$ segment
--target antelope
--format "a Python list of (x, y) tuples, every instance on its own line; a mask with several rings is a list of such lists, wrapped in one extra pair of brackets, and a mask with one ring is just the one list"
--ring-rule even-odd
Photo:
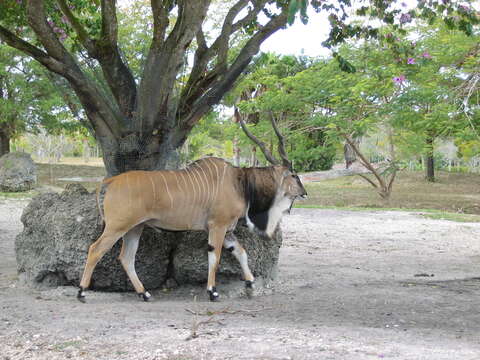
[(107, 251), (123, 236), (123, 242), (119, 259), (137, 293), (145, 302), (151, 298), (150, 292), (146, 291), (135, 270), (135, 255), (137, 251), (140, 237), (145, 225), (158, 228), (177, 231), (190, 230), (199, 230), (208, 231), (208, 274), (207, 291), (211, 301), (216, 301), (219, 296), (215, 286), (215, 275), (223, 247), (232, 253), (240, 264), (244, 276), (247, 293), (253, 291), (254, 277), (248, 266), (248, 256), (244, 249), (234, 237), (226, 238), (226, 234), (235, 228), (239, 219), (245, 218), (250, 230), (259, 232), (267, 236), (272, 236), (283, 214), (290, 209), (295, 199), (306, 196), (306, 192), (298, 176), (287, 167), (279, 165), (260, 168), (246, 168), (234, 167), (223, 159), (210, 157), (198, 160), (182, 170), (142, 171), (130, 171), (104, 180), (102, 184), (106, 187), (101, 215), (105, 225), (103, 233), (89, 248), (88, 255), (77, 297), (81, 302), (85, 302), (85, 291), (89, 287), (92, 274), (96, 265)]

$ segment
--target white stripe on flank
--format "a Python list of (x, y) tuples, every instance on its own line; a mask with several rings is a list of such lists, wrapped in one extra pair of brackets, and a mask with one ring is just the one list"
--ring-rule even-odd
[(173, 209), (173, 198), (169, 190), (168, 184), (166, 179), (162, 172), (158, 172), (162, 177), (165, 183), (166, 188), (168, 196), (169, 196), (170, 200), (170, 208)]
[(194, 203), (196, 198), (196, 190), (192, 179), (191, 178), (190, 174), (188, 169), (186, 169), (184, 174), (187, 174), (189, 179), (190, 184), (191, 182), (191, 186), (193, 193), (193, 199), (192, 203)]
[(186, 169), (184, 174), (187, 174), (188, 176), (189, 181), (191, 184), (191, 188), (193, 192), (193, 200), (191, 200), (187, 203), (190, 205), (190, 217), (189, 222), (191, 226), (193, 224), (194, 214), (194, 206), (196, 198), (196, 190), (192, 179), (190, 175), (190, 173), (188, 169)]
[(126, 179), (128, 191), (129, 195), (128, 193), (128, 205), (130, 209), (131, 206), (131, 190), (129, 180), (129, 173), (126, 173)]
[[(183, 200), (183, 207), (184, 205), (186, 209), (187, 208), (188, 200), (189, 191), (188, 190), (188, 185), (185, 179), (185, 175), (186, 171), (184, 168), (179, 174), (179, 176), (182, 180), (185, 185)], [(188, 225), (189, 229), (192, 225), (192, 221), (191, 220), (193, 216), (193, 208), (191, 208), (187, 218)]]
[(210, 166), (208, 161), (205, 161), (206, 166), (208, 167), (208, 171), (210, 175), (210, 182), (212, 187), (212, 191), (210, 193), (211, 199), (209, 200), (213, 201), (213, 194), (215, 190), (214, 185), (215, 187), (214, 181), (215, 177), (213, 173), (213, 171)]
[(183, 193), (184, 191), (180, 185), (180, 183), (178, 179), (177, 172), (178, 171), (173, 171), (174, 174), (176, 179), (178, 189)]
[(210, 202), (211, 198), (211, 193), (209, 187), (209, 179), (207, 174), (205, 170), (201, 167), (200, 168), (201, 170), (204, 175), (206, 188), (207, 188), (207, 203)]
[(199, 198), (198, 196), (199, 201), (201, 200), (201, 196), (202, 190), (200, 184), (198, 180), (195, 172), (193, 168), (194, 164), (192, 164), (189, 170), (190, 170), (191, 173), (194, 179), (196, 184), (198, 186), (199, 194)]
[(209, 158), (208, 160), (210, 160), (215, 167), (216, 175), (216, 192), (214, 200), (215, 202), (218, 196), (219, 188), (219, 184), (220, 180), (219, 178), (220, 176), (217, 165), (215, 163), (212, 159)]
[[(224, 170), (222, 176), (222, 178), (220, 182), (219, 187), (222, 186), (223, 188), (223, 184), (225, 176), (227, 165), (228, 164), (224, 163)], [(218, 193), (217, 194), (218, 196)]]
[[(205, 172), (202, 167), (197, 164), (196, 163), (196, 167), (200, 169), (199, 172), (199, 177), (202, 183), (202, 188), (204, 188), (204, 192), (203, 196), (204, 202), (203, 207), (205, 207), (208, 203), (209, 198), (208, 183)], [(200, 171), (201, 169), (201, 173)], [(202, 175), (203, 173), (203, 177)]]
[(154, 182), (150, 173), (148, 173), (148, 176), (152, 185), (152, 190), (154, 199), (154, 203), (156, 203), (156, 194)]
[(195, 181), (195, 182), (198, 186), (199, 193), (198, 200), (200, 204), (201, 202), (201, 194), (202, 190), (200, 186), (200, 184), (194, 171), (193, 166), (190, 170), (193, 177)]

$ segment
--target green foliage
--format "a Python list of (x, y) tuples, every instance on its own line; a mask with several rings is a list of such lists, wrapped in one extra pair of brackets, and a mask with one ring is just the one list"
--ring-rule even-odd
[(332, 167), (334, 162), (336, 151), (335, 147), (333, 146), (326, 145), (323, 132), (316, 132), (311, 136), (304, 134), (300, 134), (296, 136), (293, 136), (291, 142), (295, 144), (289, 155), (294, 162), (294, 166), (297, 171), (305, 172), (310, 171), (328, 170)]
[(13, 139), (25, 131), (34, 132), (44, 129), (52, 133), (64, 130), (76, 131), (80, 125), (78, 121), (73, 118), (69, 108), (65, 106), (65, 97), (69, 90), (52, 82), (53, 76), (48, 76), (38, 63), (26, 57), (19, 52), (8, 47), (0, 44), (0, 129), (8, 133)]
[[(238, 105), (241, 112), (247, 120), (251, 132), (271, 149), (277, 148), (278, 140), (273, 131), (270, 118), (273, 116), (286, 140), (286, 150), (297, 171), (323, 170), (331, 167), (335, 153), (332, 145), (326, 141), (324, 131), (317, 129), (311, 132), (308, 122), (312, 114), (312, 108), (308, 98), (314, 95), (306, 93), (312, 79), (308, 76), (301, 77), (301, 73), (307, 73), (309, 68), (319, 60), (301, 57), (297, 58), (290, 56), (275, 56), (271, 54), (263, 54), (255, 63), (255, 67), (251, 67), (251, 72), (240, 81), (233, 93), (242, 100)], [(248, 140), (243, 134), (242, 141)]]

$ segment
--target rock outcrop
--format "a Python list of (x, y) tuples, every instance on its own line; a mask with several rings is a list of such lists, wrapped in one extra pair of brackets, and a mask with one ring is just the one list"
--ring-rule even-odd
[[(43, 194), (34, 198), (24, 211), (22, 218), (25, 230), (17, 236), (15, 245), (19, 275), (28, 282), (36, 286), (78, 285), (85, 263), (89, 246), (100, 236), (103, 227), (97, 209), (95, 195), (89, 193), (79, 184), (68, 186), (62, 194), (52, 193)], [(147, 289), (156, 289), (171, 284), (181, 284), (204, 283), (207, 279), (208, 258), (207, 251), (207, 234), (203, 232), (180, 232), (160, 231), (145, 227), (136, 257), (136, 269), (139, 277)], [(275, 276), (280, 246), (282, 241), (281, 233), (278, 229), (271, 240), (249, 232), (246, 226), (239, 225), (234, 234), (248, 252), (250, 267), (255, 276), (267, 280)], [(91, 288), (112, 291), (134, 290), (118, 259), (121, 246), (121, 239), (104, 257), (97, 266), (93, 275)], [(224, 250), (217, 276), (218, 280), (241, 279), (241, 270), (235, 258)]]
[(0, 191), (9, 192), (18, 192), (27, 191), (33, 188), (36, 182), (37, 177), (36, 172), (36, 166), (29, 154), (18, 152), (4, 154), (0, 159)]

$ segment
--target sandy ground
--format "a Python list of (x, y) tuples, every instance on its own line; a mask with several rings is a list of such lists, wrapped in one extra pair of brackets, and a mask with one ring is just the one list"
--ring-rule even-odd
[[(285, 240), (280, 259), (278, 279), (270, 289), (250, 300), (243, 297), (223, 297), (220, 303), (209, 303), (202, 288), (183, 288), (170, 293), (154, 292), (154, 300), (148, 304), (138, 300), (134, 294), (102, 293), (89, 292), (86, 305), (75, 300), (76, 289), (69, 287), (40, 291), (23, 287), (16, 279), (13, 245), (15, 234), (21, 231), (20, 214), (25, 201), (0, 201), (0, 315), (0, 360), (29, 359), (177, 359), (433, 359), (480, 359), (480, 225), (425, 219), (415, 214), (399, 212), (355, 212), (331, 210), (297, 209), (283, 220)], [(190, 337), (195, 326), (198, 337)], [(193, 294), (198, 294), (198, 301), (193, 301)]]

